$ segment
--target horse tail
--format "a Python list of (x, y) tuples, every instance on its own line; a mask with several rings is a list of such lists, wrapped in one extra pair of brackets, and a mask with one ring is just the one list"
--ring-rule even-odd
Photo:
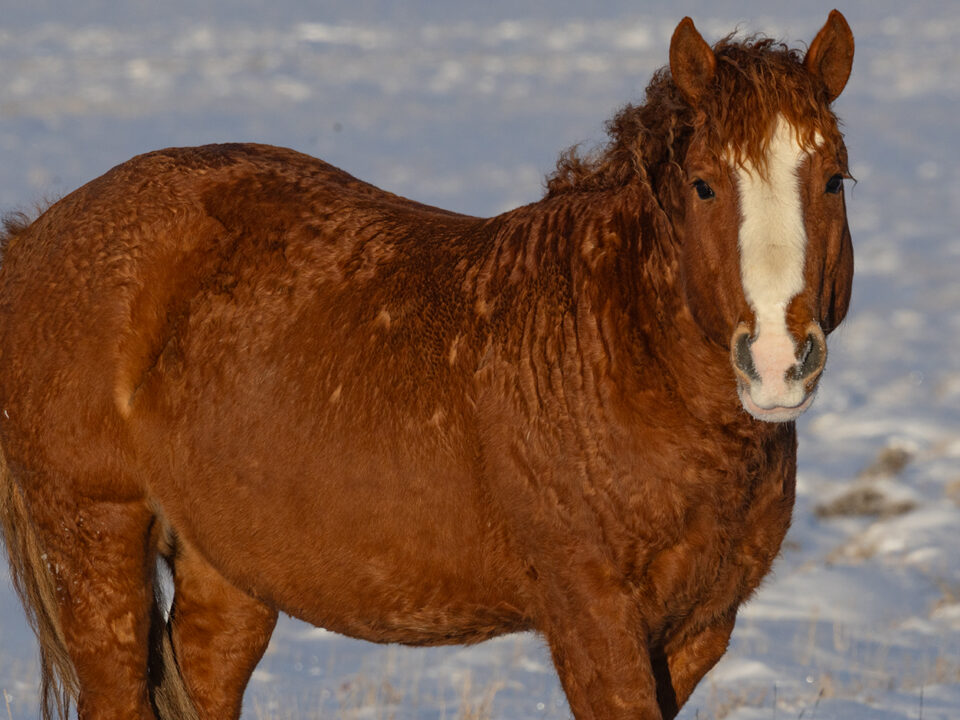
[(68, 717), (71, 701), (77, 700), (79, 688), (76, 672), (66, 647), (59, 617), (55, 579), (50, 569), (29, 514), (22, 492), (10, 472), (2, 447), (0, 447), (0, 534), (7, 550), (13, 585), (24, 607), (28, 619), (36, 634), (40, 647), (41, 685), (41, 717), (46, 720), (56, 717), (64, 720)]
[(199, 715), (192, 700), (175, 655), (169, 625), (162, 610), (162, 601), (158, 581), (154, 583), (157, 590), (151, 612), (148, 671), (148, 684), (155, 711), (159, 720), (199, 720)]

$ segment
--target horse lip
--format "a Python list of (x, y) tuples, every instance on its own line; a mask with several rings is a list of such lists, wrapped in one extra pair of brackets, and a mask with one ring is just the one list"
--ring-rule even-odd
[(754, 402), (750, 396), (749, 387), (741, 382), (738, 386), (738, 393), (742, 406), (750, 415), (759, 420), (767, 422), (787, 422), (795, 420), (812, 405), (816, 392), (812, 391), (806, 394), (801, 402), (792, 406), (779, 406), (763, 407)]

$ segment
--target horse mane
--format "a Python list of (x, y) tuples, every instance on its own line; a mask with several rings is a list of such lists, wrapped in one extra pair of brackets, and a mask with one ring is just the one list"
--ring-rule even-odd
[(583, 155), (575, 145), (561, 154), (555, 171), (546, 178), (548, 198), (570, 192), (606, 190), (637, 182), (647, 184), (657, 195), (667, 167), (681, 163), (695, 131), (703, 128), (708, 149), (718, 158), (725, 157), (740, 165), (748, 161), (763, 172), (765, 152), (780, 114), (796, 129), (801, 147), (810, 147), (822, 141), (835, 148), (842, 166), (847, 165), (837, 119), (830, 109), (825, 87), (804, 68), (802, 53), (768, 37), (753, 36), (737, 42), (731, 34), (713, 46), (718, 64), (713, 86), (697, 109), (690, 106), (674, 82), (668, 66), (656, 70), (645, 92), (645, 102), (640, 105), (627, 104), (605, 125), (609, 140), (598, 149)]
[(0, 261), (1, 263), (7, 249), (17, 236), (25, 232), (33, 222), (32, 218), (24, 212), (15, 211), (4, 214), (0, 221)]

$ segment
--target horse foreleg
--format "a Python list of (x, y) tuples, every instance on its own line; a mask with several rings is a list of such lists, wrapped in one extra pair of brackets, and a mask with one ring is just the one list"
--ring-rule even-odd
[(642, 622), (634, 599), (620, 588), (610, 587), (573, 596), (568, 585), (563, 597), (548, 601), (548, 620), (543, 630), (549, 642), (553, 658), (574, 717), (579, 720), (661, 720), (649, 652), (643, 640)]
[(228, 583), (196, 550), (180, 542), (173, 560), (175, 594), (170, 619), (174, 650), (183, 676), (200, 719), (228, 720), (239, 718), (244, 690), (255, 667), (265, 651), (277, 619), (277, 612)]
[(713, 667), (726, 651), (735, 621), (735, 614), (730, 615), (690, 635), (681, 635), (667, 644), (663, 651), (655, 654), (653, 662), (658, 686), (658, 695), (664, 720), (669, 720), (675, 717), (705, 674)]

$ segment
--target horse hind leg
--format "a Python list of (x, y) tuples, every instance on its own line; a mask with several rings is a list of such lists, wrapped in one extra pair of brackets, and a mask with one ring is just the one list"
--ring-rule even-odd
[[(65, 717), (68, 702), (75, 699), (80, 720), (142, 719), (155, 720), (147, 680), (150, 609), (153, 602), (151, 533), (152, 515), (142, 502), (105, 502), (82, 499), (72, 492), (73, 486), (67, 478), (33, 473), (28, 488), (16, 484), (3, 461), (2, 496), (0, 506), (14, 581), (40, 639), (44, 690), (43, 715), (48, 718), (55, 713)], [(65, 697), (54, 696), (56, 706), (51, 700), (52, 691), (59, 683)]]
[(244, 690), (253, 671), (266, 649), (278, 616), (277, 611), (238, 589), (230, 583), (189, 544), (178, 539), (168, 560), (172, 566), (174, 581), (174, 598), (170, 614), (169, 629), (176, 659), (200, 720), (227, 720), (239, 718)]

